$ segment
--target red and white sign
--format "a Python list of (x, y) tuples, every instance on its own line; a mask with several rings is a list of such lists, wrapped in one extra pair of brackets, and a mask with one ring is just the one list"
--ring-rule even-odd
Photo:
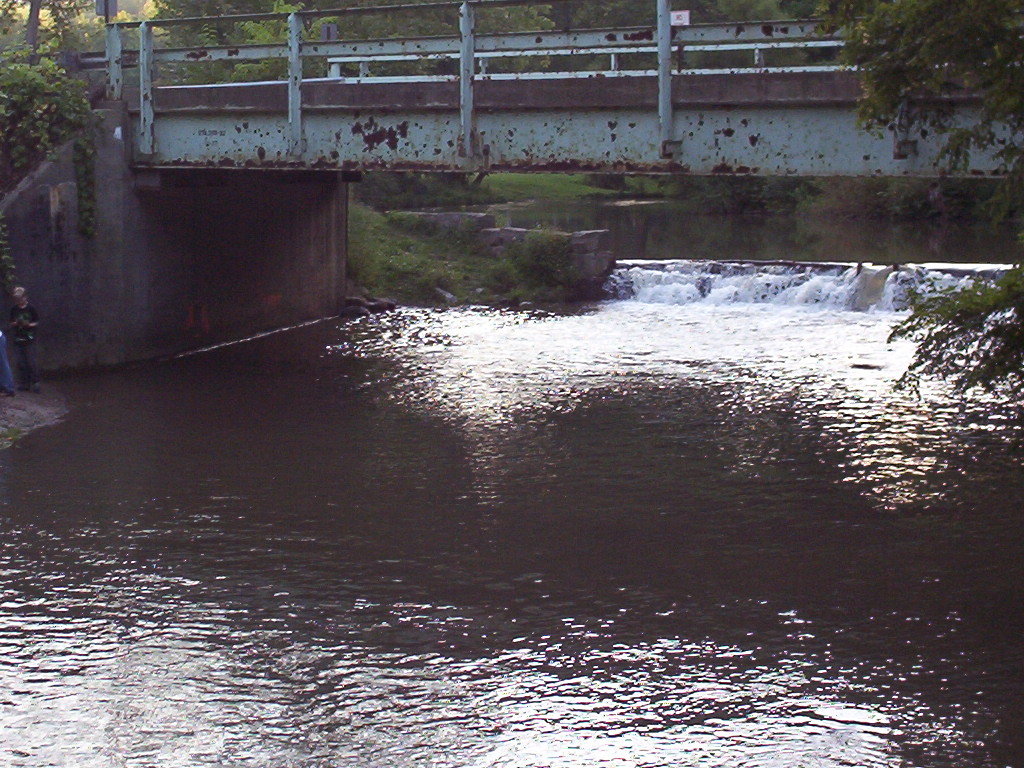
[(691, 10), (682, 10), (680, 11), (670, 11), (671, 26), (675, 27), (688, 26), (691, 24)]

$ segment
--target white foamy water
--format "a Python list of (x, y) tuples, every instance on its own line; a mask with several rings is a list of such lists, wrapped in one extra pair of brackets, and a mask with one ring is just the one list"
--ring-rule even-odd
[(647, 303), (727, 305), (732, 304), (772, 304), (784, 306), (802, 306), (841, 310), (893, 312), (905, 309), (913, 292), (929, 293), (967, 287), (976, 280), (996, 277), (1008, 266), (999, 264), (963, 265), (928, 264), (901, 266), (863, 264), (739, 261), (673, 260), (669, 261), (624, 261), (609, 280), (609, 287), (616, 297)]

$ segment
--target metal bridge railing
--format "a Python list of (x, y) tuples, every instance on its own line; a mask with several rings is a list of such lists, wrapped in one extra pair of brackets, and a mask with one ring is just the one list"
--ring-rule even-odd
[[(663, 157), (671, 159), (677, 147), (673, 139), (672, 76), (715, 72), (808, 71), (837, 69), (837, 64), (767, 67), (764, 52), (787, 49), (836, 49), (844, 44), (837, 36), (822, 34), (816, 20), (779, 21), (673, 26), (670, 0), (655, 0), (656, 24), (618, 29), (556, 30), (479, 34), (476, 14), (481, 9), (539, 4), (551, 5), (553, 0), (465, 0), (460, 3), (440, 2), (296, 12), (289, 14), (269, 13), (111, 23), (107, 27), (104, 63), (107, 73), (107, 94), (112, 99), (124, 98), (124, 71), (134, 65), (138, 70), (139, 127), (138, 148), (143, 156), (154, 153), (154, 76), (158, 62), (233, 62), (283, 59), (287, 61), (288, 144), (290, 155), (301, 156), (303, 148), (302, 84), (304, 59), (317, 58), (327, 61), (331, 77), (342, 78), (342, 66), (357, 64), (360, 75), (345, 82), (378, 82), (448, 80), (459, 83), (460, 153), (470, 167), (479, 153), (475, 123), (474, 82), (483, 79), (530, 79), (560, 77), (627, 76), (657, 76), (659, 137)], [(315, 19), (359, 15), (421, 12), (427, 10), (458, 10), (458, 35), (367, 40), (306, 40), (306, 25)], [(286, 22), (287, 40), (280, 43), (156, 48), (154, 30), (161, 28), (269, 21)], [(487, 63), (517, 56), (549, 61), (551, 57), (610, 56), (608, 70), (570, 72), (539, 69), (525, 72), (487, 73)], [(451, 60), (458, 63), (456, 75), (371, 76), (369, 67), (389, 62)], [(686, 68), (685, 55), (692, 53), (718, 53), (748, 50), (752, 55), (751, 67), (713, 68)], [(623, 69), (622, 56), (635, 56), (655, 62), (654, 68)], [(138, 53), (124, 48), (126, 33), (134, 29), (138, 35)]]

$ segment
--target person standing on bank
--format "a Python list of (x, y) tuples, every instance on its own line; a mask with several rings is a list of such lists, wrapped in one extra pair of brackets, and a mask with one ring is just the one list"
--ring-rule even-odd
[(35, 344), (37, 326), (39, 321), (38, 314), (33, 306), (29, 304), (25, 289), (17, 286), (12, 293), (15, 303), (10, 312), (10, 325), (13, 330), (13, 338), (20, 390), (39, 392), (39, 383)]
[(14, 381), (8, 358), (7, 349), (7, 339), (1, 331), (0, 334), (0, 396), (9, 397), (15, 396)]

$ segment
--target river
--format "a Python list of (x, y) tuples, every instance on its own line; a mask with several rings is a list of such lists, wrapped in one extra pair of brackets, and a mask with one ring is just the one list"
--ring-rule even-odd
[[(622, 270), (622, 298), (557, 312), (411, 308), (347, 323), (329, 321), (170, 361), (75, 377), (61, 384), (75, 408), (64, 424), (29, 435), (0, 458), (0, 765), (133, 768), (390, 766), (868, 768), (1000, 768), (1024, 764), (1024, 471), (1003, 418), (929, 383), (918, 397), (892, 388), (912, 350), (885, 340), (898, 313), (882, 302), (863, 312), (845, 307), (855, 272), (692, 269), (673, 263)], [(695, 258), (683, 245), (659, 238), (659, 258)], [(906, 247), (891, 261), (934, 261), (935, 253)], [(737, 285), (775, 286), (755, 296)], [(839, 248), (825, 260), (857, 261)]]

